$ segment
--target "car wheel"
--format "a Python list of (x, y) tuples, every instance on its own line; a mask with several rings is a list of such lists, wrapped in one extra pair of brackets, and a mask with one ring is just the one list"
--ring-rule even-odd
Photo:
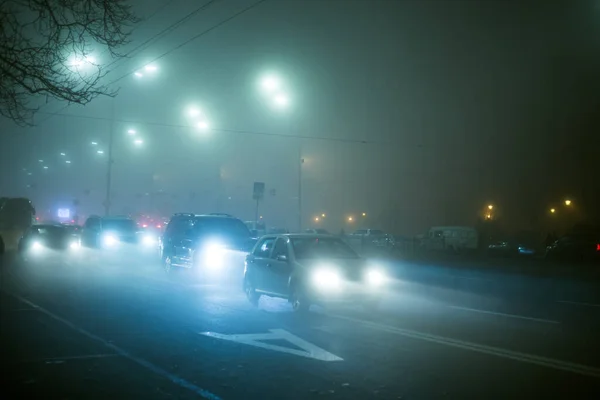
[(261, 296), (260, 294), (256, 292), (256, 289), (250, 277), (246, 276), (244, 279), (244, 291), (246, 295), (247, 298), (252, 305), (257, 306), (258, 306), (259, 300)]
[(290, 299), (294, 313), (303, 314), (308, 312), (310, 308), (310, 303), (306, 295), (302, 289), (301, 285), (294, 285)]

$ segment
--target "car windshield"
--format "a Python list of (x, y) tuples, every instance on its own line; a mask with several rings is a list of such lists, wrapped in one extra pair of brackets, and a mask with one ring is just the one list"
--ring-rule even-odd
[(358, 258), (358, 256), (346, 243), (339, 239), (335, 238), (330, 238), (304, 237), (302, 238), (292, 238), (291, 241), (296, 259), (318, 259), (316, 258), (353, 259)]
[(136, 223), (132, 220), (128, 219), (104, 219), (102, 223), (105, 230), (128, 231), (136, 231), (137, 227)]
[(47, 237), (55, 237), (62, 236), (68, 234), (68, 230), (61, 226), (45, 225), (33, 226), (32, 229), (33, 233), (36, 234)]
[(209, 234), (222, 235), (240, 238), (249, 238), (251, 235), (249, 230), (243, 222), (235, 218), (211, 217), (206, 218), (200, 218), (195, 221), (194, 226), (194, 231), (199, 234)]

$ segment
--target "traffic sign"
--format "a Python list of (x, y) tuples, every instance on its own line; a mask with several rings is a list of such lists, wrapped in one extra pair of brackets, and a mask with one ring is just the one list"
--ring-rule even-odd
[[(277, 351), (298, 356), (329, 362), (334, 361), (343, 361), (343, 359), (282, 329), (269, 329), (270, 333), (258, 334), (236, 334), (228, 335), (212, 332), (204, 332), (199, 334), (218, 339), (235, 342), (273, 351)], [(263, 342), (273, 340), (290, 342), (295, 348), (265, 343)]]
[(264, 196), (265, 187), (265, 183), (263, 182), (254, 182), (253, 191), (253, 199), (256, 200), (262, 200)]

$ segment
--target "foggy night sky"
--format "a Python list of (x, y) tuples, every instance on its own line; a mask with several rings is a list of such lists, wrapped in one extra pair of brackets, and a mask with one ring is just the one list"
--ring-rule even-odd
[[(277, 194), (268, 194), (260, 212), (270, 225), (295, 227), (296, 215), (298, 139), (225, 132), (218, 129), (365, 140), (367, 144), (302, 139), (304, 221), (323, 212), (328, 214), (327, 228), (340, 229), (343, 217), (368, 212), (370, 225), (413, 235), (432, 225), (473, 224), (484, 205), (493, 202), (509, 226), (523, 227), (569, 196), (588, 217), (598, 217), (599, 189), (600, 64), (600, 8), (595, 1), (538, 2), (496, 1), (288, 1), (270, 0), (156, 62), (161, 71), (152, 79), (125, 78), (117, 84), (121, 91), (115, 99), (99, 98), (85, 107), (51, 101), (41, 109), (45, 113), (61, 112), (72, 116), (38, 114), (34, 128), (20, 128), (5, 119), (0, 120), (0, 193), (30, 197), (41, 211), (78, 198), (84, 213), (102, 213), (107, 159), (95, 154), (89, 143), (95, 139), (106, 149), (112, 106), (117, 120), (135, 121), (115, 124), (114, 211), (121, 214), (158, 206), (166, 212), (230, 212), (246, 220), (253, 219), (252, 182), (262, 181)], [(107, 77), (107, 82), (137, 68), (194, 35), (253, 3), (248, 0), (222, 0), (208, 7), (183, 26), (117, 66)], [(197, 8), (199, 3), (176, 0), (134, 30), (130, 49)], [(275, 111), (262, 101), (257, 80), (268, 71), (278, 72), (286, 83), (292, 100), (289, 111)], [(214, 129), (209, 135), (188, 127), (183, 111), (192, 103), (204, 109)], [(147, 17), (164, 4), (165, 0), (132, 1), (136, 14)], [(144, 149), (133, 148), (125, 131), (134, 127), (145, 139)], [(69, 167), (60, 160), (59, 152), (65, 151), (72, 163)], [(43, 174), (37, 159), (44, 159), (50, 169)], [(167, 194), (152, 197), (143, 195), (161, 190)]]

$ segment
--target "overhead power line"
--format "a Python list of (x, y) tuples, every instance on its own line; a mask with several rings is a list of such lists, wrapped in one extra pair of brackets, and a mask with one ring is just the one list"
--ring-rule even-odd
[[(212, 131), (235, 134), (263, 136), (290, 138), (335, 142), (339, 142), (361, 144), (382, 144), (380, 143), (366, 140), (330, 137), (303, 135), (286, 134), (278, 133), (253, 131), (219, 128), (211, 128)], [(157, 126), (181, 129), (187, 129), (194, 128), (189, 125), (179, 124), (173, 124), (149, 121), (132, 120), (104, 117), (85, 116), (72, 114), (59, 113), (54, 115), (75, 118), (103, 121), (113, 121), (122, 123), (142, 125)]]
[[(222, 26), (245, 13), (256, 7), (261, 4), (268, 0), (259, 0), (251, 5), (233, 14), (229, 17), (199, 33), (200, 34), (195, 35), (169, 50), (153, 59), (141, 67), (151, 64), (165, 57), (175, 51), (198, 39), (212, 31)], [(110, 82), (108, 85), (112, 85), (129, 76), (136, 72), (140, 68), (137, 68)]]
[[(184, 25), (192, 19), (195, 15), (204, 10), (219, 0), (211, 0), (199, 7), (194, 10), (187, 15), (181, 18), (161, 31), (154, 35), (153, 35), (140, 44), (135, 47), (129, 51), (122, 57), (112, 62), (103, 68), (108, 68), (113, 65), (122, 61), (130, 57), (135, 53), (144, 49), (154, 42), (162, 38)], [(148, 18), (152, 18), (151, 17), (156, 14), (154, 13)], [(108, 73), (112, 72), (109, 69)], [(165, 6), (168, 4), (170, 3), (166, 3)]]

